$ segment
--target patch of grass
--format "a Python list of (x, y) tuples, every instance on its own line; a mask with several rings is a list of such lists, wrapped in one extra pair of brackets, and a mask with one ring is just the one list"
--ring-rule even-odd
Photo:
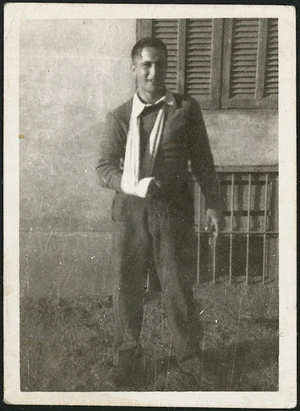
[[(41, 299), (24, 298), (21, 302), (21, 387), (22, 391), (104, 391), (104, 382), (111, 363), (113, 332), (113, 315), (110, 301), (80, 298), (68, 301), (62, 300), (58, 303)], [(248, 286), (240, 285), (227, 286), (223, 284), (215, 285), (206, 282), (195, 288), (195, 297), (205, 333), (203, 344), (205, 366), (212, 371), (218, 370), (222, 381), (222, 390), (235, 391), (274, 391), (278, 389), (278, 293), (277, 284), (271, 283), (264, 286), (257, 284)], [(145, 380), (127, 389), (137, 391), (185, 391), (200, 390), (198, 386), (176, 371), (174, 354), (161, 298), (159, 295), (145, 304), (142, 334), (142, 342), (147, 360), (146, 367)]]

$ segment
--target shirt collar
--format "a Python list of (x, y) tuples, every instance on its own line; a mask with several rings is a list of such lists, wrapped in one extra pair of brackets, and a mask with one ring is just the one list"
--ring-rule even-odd
[(164, 96), (163, 96), (153, 104), (146, 104), (142, 102), (138, 96), (137, 91), (135, 94), (133, 98), (132, 113), (137, 117), (141, 114), (145, 107), (148, 107), (156, 105), (162, 101), (166, 103), (166, 104), (175, 108), (176, 106), (176, 101), (174, 95), (167, 89), (166, 88), (166, 92)]

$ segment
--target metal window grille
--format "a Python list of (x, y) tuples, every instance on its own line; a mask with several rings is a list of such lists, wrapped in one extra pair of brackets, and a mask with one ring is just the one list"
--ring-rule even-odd
[(197, 238), (197, 283), (201, 282), (205, 273), (213, 283), (224, 282), (232, 283), (243, 281), (247, 284), (254, 282), (264, 283), (278, 279), (278, 168), (272, 166), (258, 167), (254, 166), (250, 167), (218, 167), (217, 171), (219, 179), (224, 225), (221, 230), (219, 238), (216, 240), (212, 233), (205, 231), (205, 199), (197, 182), (192, 178), (195, 206), (195, 231)]

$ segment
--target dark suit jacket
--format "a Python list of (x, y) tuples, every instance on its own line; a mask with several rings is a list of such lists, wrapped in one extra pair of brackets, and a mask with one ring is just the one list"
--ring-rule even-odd
[[(188, 161), (190, 161), (192, 170), (205, 195), (207, 208), (218, 208), (218, 193), (213, 159), (209, 144), (206, 130), (200, 108), (193, 98), (174, 93), (176, 101), (176, 107), (168, 106), (163, 132), (153, 174), (162, 184), (162, 196), (167, 201), (174, 212), (185, 210), (190, 213), (192, 202), (188, 185), (189, 178), (188, 169)], [(133, 98), (107, 115), (104, 132), (101, 138), (98, 161), (96, 168), (101, 186), (115, 190), (118, 194), (114, 203), (113, 216), (117, 219), (122, 216), (127, 195), (123, 194), (120, 186), (122, 174), (121, 164), (125, 156), (125, 149)]]

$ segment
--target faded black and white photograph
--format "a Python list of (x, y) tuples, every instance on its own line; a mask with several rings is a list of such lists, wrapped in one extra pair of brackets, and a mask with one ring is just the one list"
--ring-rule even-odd
[(20, 389), (22, 393), (57, 392), (279, 392), (279, 387), (279, 178), (279, 19), (262, 13), (254, 16), (244, 13), (231, 17), (198, 12), (185, 18), (161, 17), (134, 18), (125, 16), (85, 18), (78, 15), (74, 18), (21, 18), (19, 24), (19, 134), (19, 321)]

